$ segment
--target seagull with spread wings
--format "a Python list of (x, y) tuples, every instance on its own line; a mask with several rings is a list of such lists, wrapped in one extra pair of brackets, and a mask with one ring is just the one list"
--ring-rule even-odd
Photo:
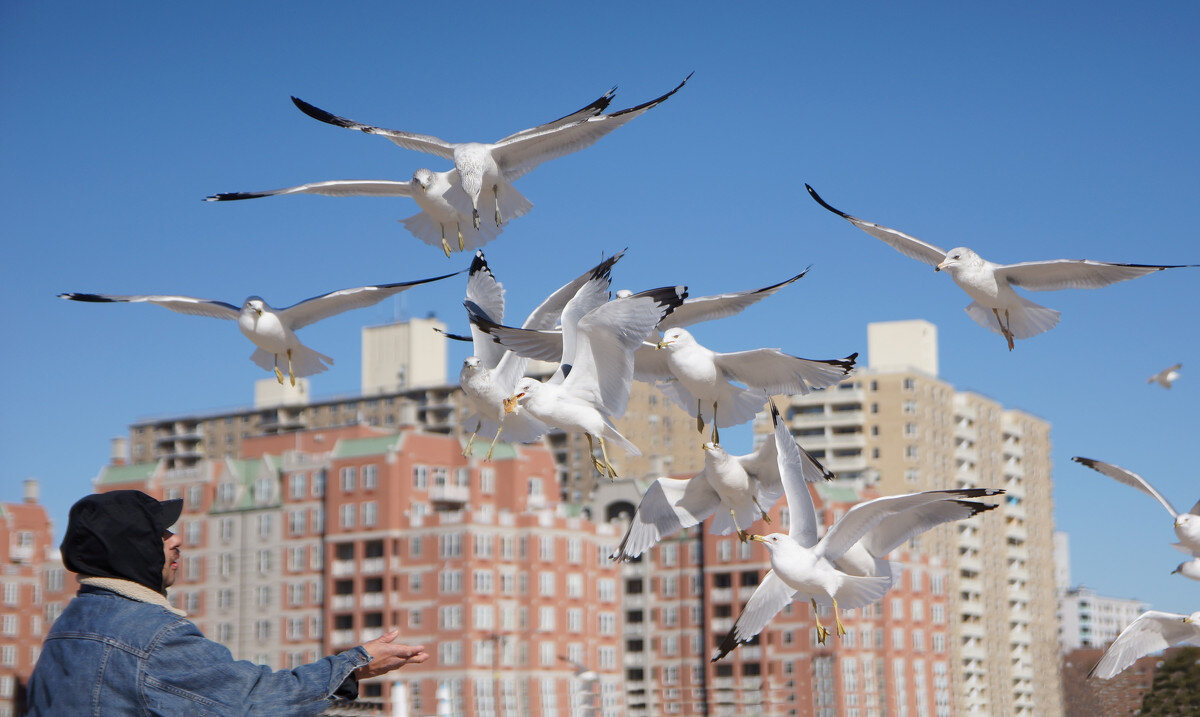
[(87, 293), (62, 293), (59, 298), (76, 301), (98, 303), (152, 303), (179, 313), (237, 321), (240, 330), (257, 348), (249, 358), (265, 370), (273, 370), (279, 383), (284, 384), (283, 374), (279, 366), (280, 357), (286, 358), (291, 385), (295, 386), (295, 378), (323, 372), (333, 364), (333, 359), (302, 344), (294, 332), (315, 322), (353, 309), (371, 306), (411, 287), (451, 277), (461, 272), (413, 281), (343, 289), (311, 298), (289, 307), (275, 309), (259, 296), (249, 296), (239, 308), (226, 302), (175, 295), (107, 295)]
[(1169, 613), (1157, 611), (1146, 611), (1123, 630), (1088, 674), (1088, 678), (1112, 679), (1142, 657), (1179, 645), (1200, 645), (1200, 611), (1187, 615)]
[[(460, 372), (460, 385), (473, 411), (466, 421), (467, 425), (474, 423), (475, 427), (464, 449), (464, 455), (469, 454), (475, 437), (481, 433), (493, 435), (485, 460), (490, 460), (496, 442), (504, 430), (508, 440), (516, 442), (532, 441), (544, 434), (548, 427), (527, 412), (505, 414), (503, 400), (514, 393), (517, 382), (523, 377), (529, 359), (504, 349), (472, 322), (471, 328), (474, 354), (466, 359)], [(477, 251), (469, 271), (465, 304), (469, 313), (478, 315), (498, 324), (502, 321), (505, 311), (504, 287), (496, 280), (481, 251)], [(595, 282), (608, 289), (611, 267), (624, 255), (622, 251), (558, 289), (529, 314), (521, 327), (532, 330), (552, 327), (557, 323), (567, 303), (586, 283)]]
[(1159, 502), (1171, 515), (1174, 520), (1173, 528), (1180, 542), (1171, 544), (1183, 553), (1200, 557), (1200, 500), (1186, 513), (1181, 513), (1160, 493), (1147, 481), (1139, 475), (1119, 466), (1101, 461), (1075, 455), (1072, 460), (1150, 496)]
[[(385, 180), (335, 180), (316, 182), (280, 189), (257, 192), (220, 193), (207, 197), (205, 201), (227, 201), (293, 194), (307, 194), (331, 196), (411, 197), (423, 211), (401, 221), (413, 236), (432, 246), (440, 246), (448, 258), (453, 250), (446, 235), (457, 236), (458, 251), (476, 249), (495, 239), (503, 230), (500, 226), (487, 225), (476, 228), (470, 224), (471, 202), (462, 187), (458, 170), (436, 172), (423, 168), (417, 170), (409, 182)], [(500, 207), (505, 215), (511, 218), (523, 216), (533, 206), (522, 195), (514, 192), (505, 195)]]
[[(662, 318), (687, 297), (686, 287), (678, 286), (658, 288), (613, 301), (608, 301), (608, 292), (588, 282), (576, 294), (563, 310), (564, 344), (563, 360), (558, 371), (545, 383), (527, 377), (519, 380), (513, 394), (504, 403), (507, 414), (525, 410), (547, 425), (563, 430), (585, 433), (594, 452), (593, 439), (598, 439), (603, 460), (597, 460), (593, 454), (593, 463), (600, 473), (615, 479), (616, 472), (607, 455), (606, 441), (611, 441), (630, 455), (640, 455), (639, 449), (616, 429), (611, 419), (623, 415), (628, 402), (633, 372), (633, 354)], [(485, 332), (492, 333), (499, 326), (473, 312), (470, 321)]]
[(809, 193), (821, 206), (908, 256), (945, 271), (974, 301), (966, 307), (966, 312), (977, 323), (1005, 337), (1010, 351), (1014, 349), (1014, 339), (1026, 339), (1049, 330), (1059, 323), (1060, 312), (1034, 303), (1017, 294), (1014, 289), (1018, 287), (1034, 291), (1098, 288), (1171, 268), (1189, 268), (1197, 265), (1155, 265), (1112, 263), (1089, 260), (1070, 260), (1064, 259), (1003, 264), (991, 263), (967, 247), (958, 247), (948, 251), (899, 231), (846, 214), (825, 202), (812, 187), (806, 184)]
[[(963, 499), (1000, 494), (1004, 491), (987, 489), (963, 489), (932, 491), (878, 498), (854, 505), (818, 540), (818, 524), (801, 453), (773, 404), (772, 417), (777, 438), (779, 470), (788, 508), (789, 534), (749, 535), (750, 539), (763, 543), (768, 548), (772, 567), (751, 597), (729, 633), (718, 646), (713, 662), (760, 633), (773, 618), (798, 596), (811, 600), (819, 642), (823, 645), (829, 633), (816, 616), (818, 604), (832, 605), (838, 636), (846, 634), (838, 610), (867, 606), (882, 598), (892, 585), (891, 573), (858, 576), (838, 566), (856, 544), (866, 541), (868, 550), (890, 550), (949, 518), (942, 514), (930, 515), (924, 508), (940, 502), (962, 503)], [(976, 504), (981, 507), (966, 512), (965, 518), (987, 509), (986, 504)]]
[[(452, 143), (434, 136), (376, 127), (334, 115), (295, 97), (293, 101), (302, 112), (322, 122), (388, 138), (400, 147), (452, 160), (461, 177), (462, 186), (471, 202), (473, 227), (480, 227), (479, 206), (490, 191), (495, 211), (495, 223), (498, 227), (505, 221), (501, 205), (508, 193), (519, 194), (512, 185), (514, 181), (546, 161), (589, 147), (602, 137), (663, 102), (682, 87), (690, 76), (669, 92), (646, 103), (610, 114), (603, 114), (607, 101), (595, 112), (582, 118), (578, 116), (587, 108), (550, 123), (518, 132), (492, 143)], [(589, 107), (597, 106), (606, 98), (611, 99), (611, 93)]]
[[(710, 529), (712, 534), (725, 535), (735, 532), (744, 540), (749, 539), (745, 529), (760, 517), (769, 522), (768, 511), (783, 494), (778, 462), (779, 442), (794, 440), (786, 430), (776, 433), (773, 439), (765, 441), (752, 453), (739, 456), (730, 454), (714, 443), (704, 443), (705, 465), (702, 471), (689, 479), (659, 478), (651, 483), (639, 504), (622, 541), (612, 556), (614, 560), (627, 561), (637, 557), (657, 543), (716, 514)], [(801, 472), (806, 482), (831, 481), (834, 476), (806, 451), (799, 449), (801, 456)]]
[(1179, 378), (1182, 365), (1180, 362), (1159, 372), (1147, 379), (1147, 383), (1156, 383), (1167, 390), (1171, 389), (1173, 382)]

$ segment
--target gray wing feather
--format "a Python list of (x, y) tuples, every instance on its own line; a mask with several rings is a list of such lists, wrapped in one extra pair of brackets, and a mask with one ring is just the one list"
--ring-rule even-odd
[(739, 645), (749, 641), (767, 626), (773, 618), (791, 602), (796, 592), (785, 584), (772, 570), (764, 578), (749, 600), (728, 634), (718, 647), (712, 661), (722, 658)]
[(314, 297), (277, 311), (281, 320), (294, 331), (320, 320), (354, 309), (370, 306), (411, 287), (451, 277), (461, 272), (419, 280), (380, 285), (349, 288)]
[(860, 229), (888, 244), (905, 255), (935, 267), (945, 259), (946, 250), (896, 230), (854, 217), (839, 210), (826, 203), (807, 183), (806, 188), (810, 194), (821, 206), (845, 219)]
[(1147, 481), (1139, 475), (1116, 465), (1084, 457), (1076, 456), (1071, 459), (1119, 482), (1136, 489), (1152, 497), (1167, 509), (1173, 518), (1178, 517), (1179, 513), (1169, 501), (1163, 496)]
[(1200, 636), (1196, 626), (1183, 622), (1185, 616), (1157, 611), (1147, 611), (1124, 629), (1089, 673), (1088, 677), (1096, 676), (1102, 679), (1110, 679), (1127, 668), (1140, 658), (1183, 643), (1195, 643)]
[(674, 327), (685, 327), (693, 324), (727, 317), (738, 313), (753, 304), (775, 293), (784, 287), (802, 278), (808, 272), (807, 267), (804, 272), (782, 282), (755, 290), (691, 298), (660, 323), (658, 328), (661, 332)]
[[(779, 413), (772, 399), (770, 403), (776, 448), (778, 471), (787, 501), (789, 516), (789, 536), (803, 547), (810, 548), (818, 543), (818, 527), (814, 504), (808, 486), (813, 475), (805, 470), (805, 458)], [(809, 455), (808, 459), (815, 463)]]
[(319, 121), (337, 126), (386, 137), (400, 147), (448, 159), (453, 160), (455, 144), (446, 141), (434, 136), (381, 128), (361, 123), (329, 113), (293, 96), (292, 101), (302, 112)]
[(206, 201), (229, 201), (301, 193), (336, 197), (355, 196), (398, 197), (412, 197), (412, 187), (410, 182), (382, 180), (331, 180), (304, 184), (286, 188), (256, 192), (219, 193), (205, 198)]
[(761, 389), (772, 395), (797, 393), (806, 394), (815, 389), (824, 388), (842, 381), (853, 368), (858, 353), (850, 355), (844, 359), (814, 360), (795, 357), (773, 347), (732, 353), (716, 353), (713, 358), (717, 365), (734, 379), (754, 388)]
[(239, 308), (225, 302), (184, 296), (162, 295), (107, 295), (84, 293), (59, 293), (59, 298), (75, 301), (93, 303), (152, 303), (179, 313), (231, 320), (237, 320), (240, 312)]
[(1005, 278), (1012, 285), (1035, 291), (1067, 289), (1098, 288), (1171, 268), (1186, 268), (1193, 265), (1149, 265), (1110, 263), (1090, 260), (1073, 260), (1061, 259), (1056, 260), (1019, 263), (999, 266), (996, 271), (997, 276)]
[(698, 524), (715, 512), (721, 505), (720, 498), (702, 472), (690, 479), (659, 478), (650, 485), (636, 510), (626, 534), (613, 556), (614, 560), (628, 560), (638, 556), (657, 543), (681, 530)]

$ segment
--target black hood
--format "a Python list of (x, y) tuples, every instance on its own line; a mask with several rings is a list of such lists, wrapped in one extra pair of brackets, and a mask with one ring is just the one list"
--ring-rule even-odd
[(163, 580), (164, 556), (163, 533), (178, 520), (182, 509), (182, 499), (160, 501), (138, 490), (120, 490), (86, 496), (72, 506), (64, 538), (60, 546), (63, 562), (66, 568), (83, 576), (116, 578), (133, 581), (164, 595)]

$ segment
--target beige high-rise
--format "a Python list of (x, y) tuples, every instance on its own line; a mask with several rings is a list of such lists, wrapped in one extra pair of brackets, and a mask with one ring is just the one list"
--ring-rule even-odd
[[(775, 399), (799, 442), (841, 477), (868, 479), (885, 495), (946, 488), (1000, 488), (1006, 491), (1000, 507), (974, 520), (936, 528), (918, 539), (922, 549), (942, 557), (951, 567), (951, 612), (958, 617), (951, 625), (956, 703), (961, 713), (1061, 715), (1061, 686), (1058, 670), (1049, 422), (978, 394), (960, 391), (937, 377), (937, 327), (920, 320), (868, 324), (869, 366), (841, 385), (806, 395)], [(760, 414), (754, 431), (764, 437), (771, 432), (770, 418)]]

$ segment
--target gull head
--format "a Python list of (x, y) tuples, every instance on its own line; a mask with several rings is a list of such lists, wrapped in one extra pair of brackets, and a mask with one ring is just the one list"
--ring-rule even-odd
[(788, 543), (794, 543), (789, 536), (779, 533), (773, 533), (767, 535), (747, 534), (748, 539), (762, 543), (773, 553), (779, 549), (786, 549)]
[(935, 271), (939, 271), (946, 270), (952, 273), (961, 268), (974, 266), (981, 263), (982, 259), (971, 249), (964, 247), (958, 247), (948, 251), (942, 262), (935, 267)]
[(1200, 625), (1200, 611), (1197, 611), (1182, 619), (1182, 622), (1196, 625)]
[(256, 317), (261, 317), (267, 306), (265, 301), (260, 297), (256, 296), (252, 296), (246, 299), (241, 309), (241, 313), (245, 314), (252, 311)]
[(540, 386), (540, 383), (534, 379), (526, 377), (520, 380), (517, 385), (513, 394), (503, 400), (502, 404), (504, 409), (505, 415), (518, 412), (523, 402), (527, 400), (536, 390), (535, 386)]
[(1200, 516), (1189, 513), (1177, 515), (1177, 517), (1174, 524), (1175, 528), (1194, 528), (1199, 527), (1196, 522), (1200, 520)]
[(681, 328), (671, 328), (664, 334), (662, 339), (655, 345), (659, 349), (667, 349), (672, 346), (677, 345), (683, 347), (695, 342), (689, 332)]
[(468, 356), (463, 363), (463, 370), (466, 371), (468, 370), (473, 371), (479, 370), (481, 366), (481, 362), (479, 358), (475, 356)]
[(419, 187), (422, 193), (427, 193), (434, 180), (434, 174), (430, 169), (422, 168), (415, 171), (411, 183)]

